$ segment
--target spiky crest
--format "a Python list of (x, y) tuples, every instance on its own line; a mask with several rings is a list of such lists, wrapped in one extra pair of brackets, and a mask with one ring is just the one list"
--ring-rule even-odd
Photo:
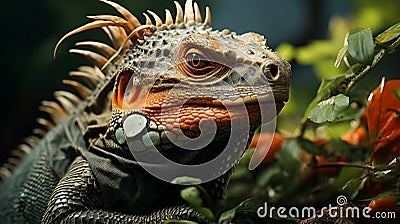
[[(165, 19), (164, 23), (159, 16), (152, 11), (148, 10), (147, 13), (154, 17), (155, 25), (147, 14), (143, 13), (146, 19), (145, 24), (141, 24), (135, 16), (125, 8), (114, 2), (106, 0), (99, 0), (115, 8), (123, 17), (111, 15), (105, 15), (89, 16), (87, 17), (95, 21), (90, 22), (71, 31), (63, 36), (56, 45), (54, 52), (55, 57), (59, 45), (67, 38), (81, 32), (96, 28), (103, 28), (113, 43), (115, 52), (113, 52), (113, 55), (120, 51), (119, 49), (123, 47), (129, 39), (134, 44), (138, 39), (142, 39), (145, 32), (140, 33), (139, 31), (146, 29), (147, 31), (152, 26), (160, 27), (164, 25), (169, 26), (176, 24), (184, 23), (188, 24), (193, 22), (202, 23), (202, 18), (199, 7), (197, 3), (193, 4), (192, 0), (187, 0), (185, 4), (185, 9), (184, 13), (181, 6), (178, 2), (174, 1), (177, 12), (175, 22), (168, 8), (166, 11)], [(97, 67), (104, 68), (103, 60), (92, 60), (95, 58), (99, 58), (97, 53), (85, 51), (77, 51), (73, 50), (73, 53), (82, 54), (94, 62)], [(103, 54), (106, 59), (110, 60), (114, 56), (110, 56), (110, 49), (108, 45), (102, 43), (95, 45), (90, 45), (99, 50)], [(211, 16), (209, 7), (206, 7), (206, 14), (204, 23), (207, 27), (211, 25)], [(134, 32), (137, 35), (133, 35)]]

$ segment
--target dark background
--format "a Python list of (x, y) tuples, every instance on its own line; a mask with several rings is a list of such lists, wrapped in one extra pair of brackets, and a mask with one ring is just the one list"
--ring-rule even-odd
[[(72, 0), (64, 1), (44, 0), (24, 1), (8, 1), (2, 5), (2, 12), (0, 18), (2, 32), (0, 36), (2, 45), (0, 65), (1, 71), (1, 83), (0, 94), (1, 98), (0, 123), (0, 160), (4, 160), (8, 151), (20, 143), (23, 137), (28, 136), (37, 125), (35, 118), (45, 115), (37, 109), (41, 100), (52, 100), (52, 91), (64, 89), (60, 81), (67, 77), (67, 73), (81, 65), (91, 63), (82, 57), (68, 53), (68, 49), (73, 47), (74, 42), (82, 40), (105, 40), (106, 35), (100, 30), (87, 32), (68, 39), (61, 46), (55, 59), (53, 57), (53, 50), (56, 43), (65, 33), (89, 21), (85, 16), (101, 14), (117, 14), (111, 7), (96, 0)], [(284, 41), (296, 46), (307, 45), (311, 40), (326, 38), (330, 17), (336, 15), (351, 17), (357, 9), (358, 1), (338, 0), (303, 0), (299, 1), (289, 0), (271, 1), (257, 0), (208, 0), (202, 1), (198, 1), (203, 13), (206, 5), (211, 6), (213, 27), (217, 29), (228, 28), (239, 33), (254, 31), (264, 34), (269, 41), (270, 46), (274, 48)], [(116, 1), (129, 9), (142, 21), (144, 21), (142, 14), (147, 8), (156, 11), (163, 19), (165, 7), (171, 9), (172, 14), (176, 15), (173, 1), (157, 0), (135, 0), (123, 1)], [(293, 61), (294, 80), (293, 88), (298, 89), (310, 99), (318, 86), (319, 80), (310, 67), (299, 66)]]

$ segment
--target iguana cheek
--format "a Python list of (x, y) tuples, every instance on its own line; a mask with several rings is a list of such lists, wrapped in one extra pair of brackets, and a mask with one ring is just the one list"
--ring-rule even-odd
[(150, 91), (147, 96), (146, 99), (146, 101), (145, 108), (151, 110), (159, 110), (166, 106), (167, 102), (168, 103), (166, 99), (168, 95), (168, 91), (166, 90), (164, 91)]
[(113, 94), (113, 103), (112, 101), (113, 108), (117, 108), (117, 109), (126, 111), (139, 110), (145, 106), (147, 97), (149, 93), (148, 88), (142, 86), (147, 86), (144, 84), (135, 84), (132, 78), (131, 74), (122, 74), (119, 80), (116, 88)]

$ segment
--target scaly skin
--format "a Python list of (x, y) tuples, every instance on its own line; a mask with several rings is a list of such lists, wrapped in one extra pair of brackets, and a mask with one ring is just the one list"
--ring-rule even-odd
[[(240, 156), (258, 126), (276, 116), (287, 100), (291, 75), (290, 65), (268, 47), (263, 36), (253, 33), (238, 35), (227, 30), (217, 31), (210, 28), (209, 11), (203, 24), (197, 5), (188, 0), (185, 6), (185, 14), (177, 3), (177, 17), (174, 22), (168, 11), (164, 25), (155, 14), (156, 26), (147, 21), (143, 26), (124, 9), (115, 3), (106, 1), (123, 15), (125, 19), (106, 16), (94, 17), (95, 22), (72, 31), (64, 37), (92, 28), (105, 27), (114, 43), (114, 49), (103, 44), (82, 43), (99, 49), (106, 57), (88, 51), (72, 50), (72, 52), (82, 54), (93, 60), (98, 67), (103, 67), (104, 74), (97, 69), (81, 69), (77, 74), (87, 78), (88, 73), (97, 77), (97, 86), (88, 96), (86, 88), (77, 87), (87, 98), (72, 108), (69, 117), (59, 122), (34, 149), (3, 185), (1, 194), (0, 215), (8, 222), (37, 222), (41, 219), (42, 223), (159, 223), (168, 219), (185, 219), (203, 223), (210, 221), (185, 204), (180, 197), (180, 191), (186, 185), (178, 185), (163, 181), (148, 173), (144, 167), (154, 167), (168, 171), (172, 167), (153, 161), (137, 161), (135, 153), (148, 154), (150, 158), (158, 153), (180, 164), (195, 165), (206, 163), (224, 152), (225, 148), (230, 152), (213, 172), (213, 180), (201, 184), (216, 201), (221, 198), (236, 160), (230, 157)], [(205, 136), (212, 128), (215, 132), (210, 143), (198, 150), (188, 150), (195, 139)], [(59, 98), (61, 106), (68, 107), (71, 97)], [(37, 207), (36, 212), (26, 211), (27, 207)], [(37, 183), (38, 174), (46, 183)], [(171, 177), (175, 175), (171, 169)]]

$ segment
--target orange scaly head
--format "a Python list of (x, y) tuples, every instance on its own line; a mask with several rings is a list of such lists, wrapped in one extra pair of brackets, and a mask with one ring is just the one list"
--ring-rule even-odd
[[(90, 17), (95, 21), (70, 32), (63, 38), (91, 28), (103, 27), (109, 35), (115, 47), (95, 42), (84, 42), (79, 45), (95, 46), (107, 57), (92, 52), (77, 50), (72, 52), (84, 54), (107, 72), (108, 84), (115, 81), (111, 99), (112, 110), (110, 124), (103, 135), (99, 135), (108, 151), (118, 153), (130, 151), (139, 162), (151, 164), (164, 164), (165, 160), (156, 156), (161, 151), (163, 156), (182, 164), (202, 164), (213, 158), (223, 157), (214, 170), (219, 170), (212, 177), (216, 177), (232, 167), (237, 161), (251, 139), (252, 134), (259, 125), (274, 118), (288, 99), (291, 76), (291, 66), (269, 47), (264, 36), (254, 33), (237, 34), (228, 30), (218, 31), (211, 28), (210, 10), (207, 6), (204, 23), (197, 4), (187, 0), (184, 9), (175, 1), (177, 14), (175, 21), (167, 9), (165, 23), (154, 12), (148, 11), (154, 19), (155, 26), (146, 13), (146, 24), (142, 25), (129, 11), (110, 1), (104, 1), (118, 10), (124, 18), (113, 16), (100, 16)], [(152, 155), (142, 159), (137, 158), (142, 155)], [(231, 153), (224, 154), (225, 150)]]
[[(127, 51), (126, 55), (138, 55), (138, 57), (126, 61), (118, 74), (113, 96), (113, 109), (117, 115), (129, 113), (133, 111), (142, 113), (159, 125), (165, 125), (167, 130), (180, 128), (191, 137), (198, 135), (198, 126), (201, 119), (212, 119), (221, 127), (230, 128), (225, 123), (232, 119), (250, 115), (252, 128), (257, 127), (261, 121), (259, 111), (262, 104), (270, 105), (275, 99), (277, 112), (283, 107), (283, 101), (287, 100), (290, 76), (290, 66), (275, 53), (268, 49), (263, 38), (254, 33), (241, 35), (231, 34), (222, 34), (218, 31), (213, 31), (201, 24), (195, 24), (171, 30), (160, 30), (148, 36), (144, 42)], [(249, 111), (235, 111), (235, 107), (245, 106)], [(267, 120), (276, 115), (274, 111)], [(232, 111), (228, 111), (227, 106), (231, 107)]]

